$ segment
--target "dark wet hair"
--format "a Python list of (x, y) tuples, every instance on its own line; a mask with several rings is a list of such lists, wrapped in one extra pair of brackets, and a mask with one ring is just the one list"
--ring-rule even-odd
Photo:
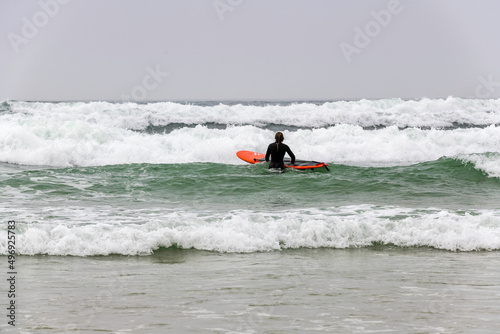
[(277, 132), (275, 135), (275, 140), (277, 144), (278, 144), (284, 141), (284, 137), (282, 132)]

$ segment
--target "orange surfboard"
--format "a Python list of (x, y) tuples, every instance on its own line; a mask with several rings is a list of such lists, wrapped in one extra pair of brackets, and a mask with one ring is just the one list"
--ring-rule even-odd
[[(295, 162), (292, 166), (290, 158), (284, 158), (285, 167), (289, 168), (302, 169), (311, 169), (324, 167), (328, 170), (328, 164), (322, 162), (301, 160), (295, 160)], [(256, 152), (248, 151), (238, 151), (236, 154), (239, 158), (249, 163), (253, 164), (265, 162), (265, 154)]]

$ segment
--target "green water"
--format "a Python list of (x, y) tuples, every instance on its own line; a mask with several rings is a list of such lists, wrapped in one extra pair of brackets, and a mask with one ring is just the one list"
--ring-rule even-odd
[(0, 186), (7, 190), (18, 189), (14, 198), (4, 198), (14, 205), (22, 198), (27, 199), (32, 203), (63, 202), (67, 204), (87, 203), (136, 205), (145, 204), (174, 208), (202, 210), (256, 209), (323, 207), (360, 204), (393, 205), (409, 207), (432, 207), (452, 209), (468, 208), (493, 209), (500, 207), (500, 179), (488, 175), (471, 164), (455, 159), (443, 158), (436, 161), (407, 166), (379, 167), (366, 167), (330, 164), (330, 171), (323, 169), (308, 171), (289, 170), (282, 174), (269, 171), (265, 165), (233, 165), (210, 163), (176, 164), (140, 164), (29, 170), (30, 168), (2, 175)]

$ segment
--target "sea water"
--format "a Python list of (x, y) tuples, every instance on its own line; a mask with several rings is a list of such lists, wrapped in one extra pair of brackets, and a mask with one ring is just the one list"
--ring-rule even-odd
[[(8, 325), (8, 285), (3, 289), (1, 330), (28, 333), (104, 332), (121, 333), (303, 333), (331, 331), (337, 333), (495, 333), (500, 326), (500, 257), (500, 101), (451, 98), (408, 101), (397, 99), (326, 102), (205, 102), (193, 103), (163, 102), (142, 104), (98, 102), (53, 103), (5, 101), (0, 105), (0, 209), (3, 227), (0, 231), (0, 247), (6, 279), (8, 270), (8, 221), (15, 221), (16, 245), (16, 326)], [(297, 158), (329, 163), (329, 170), (270, 172), (265, 164), (251, 165), (236, 158), (237, 150), (263, 151), (280, 130)]]

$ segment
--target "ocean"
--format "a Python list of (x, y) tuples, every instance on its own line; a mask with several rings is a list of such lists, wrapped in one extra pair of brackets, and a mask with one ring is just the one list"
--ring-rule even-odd
[[(4, 274), (1, 303), (3, 311), (0, 332), (11, 333), (381, 333), (497, 333), (500, 321), (500, 100), (463, 99), (451, 97), (446, 99), (273, 102), (41, 102), (3, 101), (0, 105), (0, 210), (1, 214), (0, 249)], [(249, 165), (235, 155), (240, 150), (264, 152), (278, 130), (297, 158), (329, 163), (329, 169), (270, 171), (265, 164)]]

